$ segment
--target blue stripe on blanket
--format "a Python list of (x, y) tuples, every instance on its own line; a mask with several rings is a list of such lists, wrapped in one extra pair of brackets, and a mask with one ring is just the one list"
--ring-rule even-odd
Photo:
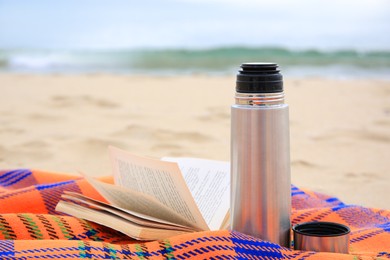
[(3, 259), (2, 257), (6, 258), (10, 258), (15, 256), (15, 252), (13, 240), (0, 240), (0, 258)]
[(32, 174), (33, 173), (29, 170), (25, 169), (18, 169), (20, 170), (11, 171), (6, 173), (1, 176), (0, 177), (4, 179), (0, 181), (0, 185), (4, 187), (7, 187), (15, 184), (21, 181)]

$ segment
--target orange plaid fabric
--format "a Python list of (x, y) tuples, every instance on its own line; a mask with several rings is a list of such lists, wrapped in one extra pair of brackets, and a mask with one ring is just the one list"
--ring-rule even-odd
[[(274, 244), (233, 231), (213, 231), (193, 233), (169, 238), (164, 240), (139, 243), (120, 233), (109, 228), (59, 213), (55, 211), (55, 207), (63, 191), (68, 190), (81, 193), (99, 200), (104, 200), (84, 179), (78, 176), (51, 173), (26, 169), (17, 169), (10, 171), (0, 171), (0, 259), (77, 259), (81, 258), (94, 259), (184, 259), (192, 258), (203, 259), (374, 259), (390, 259), (390, 211), (366, 208), (358, 206), (344, 204), (336, 198), (306, 190), (292, 187), (292, 224), (309, 221), (328, 221), (337, 222), (349, 226), (351, 230), (349, 254), (338, 254), (319, 252), (297, 251)], [(112, 178), (107, 177), (105, 181), (112, 182)]]

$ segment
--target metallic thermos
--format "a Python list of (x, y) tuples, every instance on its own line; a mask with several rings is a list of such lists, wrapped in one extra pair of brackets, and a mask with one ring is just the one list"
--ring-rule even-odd
[(269, 241), (290, 248), (291, 179), (290, 174), (289, 139), (289, 120), (288, 105), (284, 103), (283, 80), (276, 63), (243, 63), (237, 76), (235, 102), (231, 109), (231, 229)]

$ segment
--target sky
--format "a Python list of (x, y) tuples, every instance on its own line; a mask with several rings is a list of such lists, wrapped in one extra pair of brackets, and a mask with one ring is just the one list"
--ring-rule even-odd
[(390, 0), (339, 0), (335, 1), (303, 0), (288, 1), (282, 0), (168, 0), (164, 1), (154, 0), (133, 1), (121, 0), (0, 0), (0, 49), (32, 48), (37, 49), (121, 49), (144, 48), (208, 48), (226, 46), (247, 46), (251, 47), (270, 46), (304, 49), (312, 48), (327, 49), (390, 50)]

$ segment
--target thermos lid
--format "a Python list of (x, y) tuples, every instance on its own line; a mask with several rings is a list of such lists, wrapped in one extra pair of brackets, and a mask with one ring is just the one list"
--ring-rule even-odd
[(236, 86), (236, 92), (247, 93), (274, 93), (283, 91), (283, 78), (278, 66), (276, 63), (254, 62), (250, 62), (246, 63), (243, 63), (237, 75)]
[(297, 250), (324, 252), (346, 253), (346, 255), (349, 251), (349, 237), (350, 229), (346, 226), (338, 223), (330, 222), (307, 222), (303, 223), (297, 224), (291, 229), (293, 230), (294, 244), (294, 249)]
[(292, 230), (296, 233), (307, 236), (331, 237), (334, 236), (342, 236), (347, 234), (350, 233), (350, 228), (342, 224), (331, 222), (305, 222), (303, 223), (297, 224), (293, 226)]

